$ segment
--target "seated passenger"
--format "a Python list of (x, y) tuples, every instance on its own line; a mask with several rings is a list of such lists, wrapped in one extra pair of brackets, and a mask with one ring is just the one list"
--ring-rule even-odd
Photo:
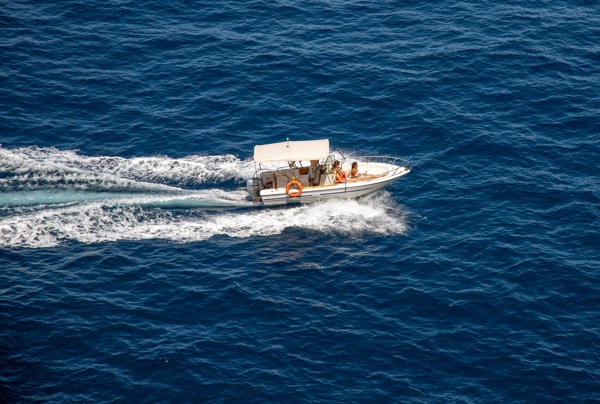
[(353, 179), (357, 179), (359, 178), (361, 174), (358, 171), (358, 164), (357, 162), (353, 162), (351, 168), (349, 175), (349, 178)]
[(333, 168), (335, 179), (336, 184), (338, 184), (346, 182), (346, 173), (342, 170), (340, 166), (340, 162), (338, 160), (334, 160)]
[(354, 180), (368, 180), (381, 177), (386, 175), (388, 173), (376, 174), (378, 175), (372, 174), (367, 174), (367, 172), (363, 173), (359, 173), (358, 168), (358, 163), (353, 161), (351, 171), (350, 169), (349, 177)]

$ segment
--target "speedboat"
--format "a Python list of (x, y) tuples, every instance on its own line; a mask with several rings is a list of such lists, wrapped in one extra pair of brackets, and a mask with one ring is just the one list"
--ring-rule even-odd
[[(336, 154), (330, 150), (328, 139), (304, 141), (288, 141), (262, 145), (256, 145), (254, 149), (254, 160), (256, 167), (253, 177), (247, 179), (246, 188), (250, 199), (257, 204), (267, 206), (313, 202), (319, 200), (331, 198), (356, 198), (377, 191), (394, 182), (410, 172), (409, 161), (396, 157), (374, 156), (352, 158), (352, 162), (344, 157), (338, 150)], [(358, 172), (352, 179), (351, 174), (354, 162), (358, 164)]]

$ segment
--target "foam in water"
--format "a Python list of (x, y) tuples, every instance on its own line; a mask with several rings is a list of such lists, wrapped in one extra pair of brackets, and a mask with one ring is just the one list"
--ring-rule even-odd
[(92, 243), (122, 240), (162, 239), (177, 242), (202, 241), (219, 234), (237, 238), (277, 235), (290, 228), (297, 228), (329, 234), (337, 233), (350, 234), (370, 233), (387, 234), (400, 233), (405, 230), (403, 215), (395, 208), (387, 193), (383, 192), (358, 200), (330, 200), (289, 208), (257, 208), (246, 200), (246, 192), (241, 189), (215, 189), (192, 190), (156, 183), (159, 179), (182, 184), (186, 182), (230, 179), (252, 175), (253, 166), (232, 156), (195, 156), (178, 160), (158, 157), (126, 159), (115, 157), (84, 157), (72, 151), (60, 151), (55, 149), (26, 148), (11, 150), (1, 149), (0, 185), (4, 190), (0, 197), (0, 247), (52, 247), (68, 241)]
[(291, 227), (324, 233), (357, 234), (365, 233), (388, 234), (402, 233), (406, 228), (403, 216), (388, 204), (385, 195), (361, 200), (331, 200), (285, 209), (247, 209), (240, 211), (211, 212), (191, 210), (180, 212), (162, 209), (150, 209), (130, 204), (91, 202), (81, 205), (53, 208), (0, 219), (0, 247), (54, 247), (65, 241), (75, 241), (85, 243), (93, 243), (122, 240), (162, 239), (177, 242), (189, 242), (205, 240), (216, 235), (225, 235), (238, 238), (276, 235)]
[(108, 190), (128, 188), (140, 189), (154, 184), (153, 189), (160, 190), (164, 186), (191, 186), (214, 182), (245, 179), (253, 173), (254, 167), (253, 162), (240, 160), (233, 155), (203, 156), (190, 156), (180, 159), (174, 159), (167, 157), (151, 157), (129, 158), (100, 156), (96, 157), (82, 156), (71, 150), (63, 151), (53, 148), (44, 148), (30, 147), (10, 150), (0, 148), (0, 174), (4, 174), (0, 181), (0, 189), (30, 189), (34, 187), (76, 187), (81, 189)]

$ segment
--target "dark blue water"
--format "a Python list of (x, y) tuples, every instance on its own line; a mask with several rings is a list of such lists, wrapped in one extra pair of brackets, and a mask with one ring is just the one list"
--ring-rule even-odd
[[(496, 2), (290, 1), (17, 1), (0, 4), (0, 402), (600, 402), (600, 56), (600, 8), (597, 1)], [(327, 138), (346, 155), (392, 155), (410, 159), (414, 171), (387, 189), (362, 199), (274, 209), (257, 208), (245, 200), (244, 179), (253, 172), (253, 146), (288, 139), (297, 140)]]

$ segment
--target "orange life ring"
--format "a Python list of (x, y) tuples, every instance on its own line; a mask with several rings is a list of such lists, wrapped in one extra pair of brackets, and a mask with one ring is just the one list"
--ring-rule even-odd
[[(286, 187), (286, 191), (287, 195), (293, 198), (296, 197), (300, 196), (302, 193), (302, 184), (298, 181), (294, 181), (296, 180), (289, 182)], [(290, 193), (290, 186), (292, 185), (297, 185), (298, 189), (297, 193)]]

